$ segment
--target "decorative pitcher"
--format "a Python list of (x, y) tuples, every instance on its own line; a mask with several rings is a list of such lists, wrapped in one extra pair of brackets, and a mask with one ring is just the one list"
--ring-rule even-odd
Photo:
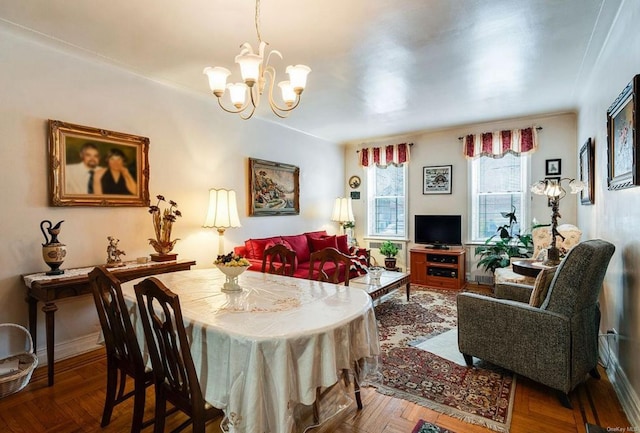
[(63, 262), (66, 256), (66, 245), (59, 242), (58, 237), (61, 224), (65, 221), (61, 221), (54, 225), (48, 220), (44, 220), (39, 224), (46, 242), (42, 246), (42, 253), (44, 261), (51, 269), (50, 271), (46, 272), (46, 275), (59, 275), (64, 273), (64, 270), (59, 269)]

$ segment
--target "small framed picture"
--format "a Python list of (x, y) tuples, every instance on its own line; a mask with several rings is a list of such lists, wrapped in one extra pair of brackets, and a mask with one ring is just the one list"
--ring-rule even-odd
[(581, 193), (581, 204), (586, 205), (594, 204), (594, 165), (593, 142), (589, 137), (582, 147), (580, 151), (579, 165), (580, 171), (580, 181), (584, 182), (586, 188)]
[(561, 159), (548, 159), (546, 160), (545, 171), (545, 175), (548, 176), (557, 176), (561, 175)]
[(429, 166), (423, 167), (423, 194), (452, 194), (452, 165), (445, 165), (443, 166)]

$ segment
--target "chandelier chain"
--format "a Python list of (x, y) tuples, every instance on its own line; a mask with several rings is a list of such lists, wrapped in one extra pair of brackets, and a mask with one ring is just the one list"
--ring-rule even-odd
[(258, 44), (262, 42), (259, 25), (259, 18), (260, 4), (260, 0), (256, 0), (255, 19), (255, 24), (258, 41)]

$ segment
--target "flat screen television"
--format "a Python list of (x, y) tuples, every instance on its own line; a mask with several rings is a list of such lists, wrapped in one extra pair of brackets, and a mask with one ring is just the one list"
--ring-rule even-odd
[(416, 244), (425, 244), (432, 248), (441, 249), (447, 249), (451, 246), (456, 245), (462, 245), (461, 222), (461, 215), (415, 215), (415, 225), (414, 223), (415, 234), (414, 239)]

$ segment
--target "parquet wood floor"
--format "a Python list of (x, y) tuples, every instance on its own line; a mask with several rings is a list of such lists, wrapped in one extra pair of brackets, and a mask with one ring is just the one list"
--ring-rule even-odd
[[(111, 425), (104, 428), (100, 427), (106, 381), (106, 359), (103, 350), (91, 352), (61, 361), (56, 364), (56, 381), (54, 387), (47, 387), (46, 368), (40, 367), (35, 371), (30, 384), (19, 393), (0, 399), (0, 433), (52, 433), (95, 432), (112, 433), (129, 432), (133, 405), (132, 399), (115, 407)], [(604, 370), (599, 368), (603, 379), (597, 380), (590, 378), (571, 394), (573, 410), (561, 406), (554, 392), (546, 387), (518, 376), (510, 433), (586, 433), (585, 422), (606, 427), (620, 427), (622, 432), (629, 424)], [(420, 418), (440, 425), (458, 433), (491, 433), (489, 429), (466, 423), (404, 400), (383, 395), (370, 388), (362, 388), (364, 410), (357, 411), (354, 404), (342, 414), (314, 431), (318, 433), (410, 433)], [(185, 419), (183, 414), (174, 414), (167, 419), (167, 432), (178, 425)], [(153, 387), (149, 388), (147, 395), (145, 420), (153, 415)], [(207, 433), (220, 432), (219, 421), (207, 425)], [(143, 431), (150, 433), (153, 428), (148, 428)]]

